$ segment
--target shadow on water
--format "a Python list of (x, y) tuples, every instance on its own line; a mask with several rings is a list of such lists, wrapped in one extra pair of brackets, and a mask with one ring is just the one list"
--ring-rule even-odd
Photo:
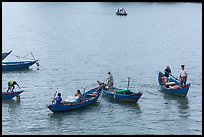
[(12, 111), (10, 110), (16, 109), (17, 106), (20, 106), (20, 100), (16, 100), (13, 99), (9, 100), (2, 100), (2, 105), (7, 107), (3, 107), (7, 109), (7, 111)]
[(140, 110), (139, 101), (139, 99), (136, 103), (132, 102), (128, 102), (115, 100), (110, 98), (103, 94), (102, 95), (103, 98), (106, 102), (113, 103), (120, 105), (122, 107), (128, 108), (127, 107), (133, 108), (137, 110)]
[(185, 118), (189, 117), (190, 110), (188, 98), (186, 97), (175, 96), (171, 95), (163, 94), (163, 99), (166, 101), (163, 103), (168, 104), (170, 104), (171, 101), (175, 101), (175, 105), (178, 107), (178, 111), (180, 115), (178, 116)]
[[(33, 71), (33, 68), (27, 68), (25, 69), (11, 70), (2, 70), (2, 74), (7, 74), (12, 73), (10, 74), (15, 73), (29, 73)], [(36, 69), (39, 70), (39, 68)]]

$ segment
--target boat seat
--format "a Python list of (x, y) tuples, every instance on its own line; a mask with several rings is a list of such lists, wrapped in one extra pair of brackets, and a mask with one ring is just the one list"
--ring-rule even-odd
[(165, 85), (170, 86), (172, 86), (176, 84), (175, 82), (166, 82)]

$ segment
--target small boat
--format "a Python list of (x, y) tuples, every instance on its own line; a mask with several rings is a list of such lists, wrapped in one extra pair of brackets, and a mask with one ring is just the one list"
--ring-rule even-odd
[(16, 90), (18, 91), (8, 92), (2, 92), (2, 100), (9, 100), (21, 94), (24, 90)]
[(133, 102), (137, 102), (142, 95), (142, 93), (140, 92), (136, 93), (131, 91), (128, 89), (121, 89), (114, 87), (112, 88), (114, 89), (109, 90), (111, 89), (104, 88), (102, 89), (103, 93), (104, 94), (108, 97), (112, 99), (120, 101)]
[(129, 89), (130, 81), (130, 77), (128, 77), (128, 88), (126, 89), (122, 89), (114, 87), (111, 89), (106, 86), (102, 88), (102, 90), (103, 94), (104, 94), (108, 97), (115, 100), (129, 102), (134, 102), (136, 103), (142, 95), (142, 92), (140, 92), (136, 93), (130, 90)]
[(3, 71), (10, 70), (16, 70), (23, 69), (27, 69), (32, 65), (36, 63), (38, 66), (37, 62), (38, 64), (38, 60), (33, 60), (35, 61), (19, 61), (7, 62), (3, 61), (5, 62), (2, 62), (2, 69)]
[(8, 51), (10, 52), (3, 52), (2, 55), (2, 60), (3, 60), (13, 51)]
[(158, 81), (161, 87), (161, 91), (168, 94), (174, 95), (181, 96), (185, 97), (187, 94), (190, 87), (190, 83), (187, 84), (183, 86), (181, 86), (181, 82), (176, 78), (172, 75), (169, 75), (169, 82), (167, 82), (164, 84), (162, 84), (162, 77), (164, 77), (164, 73), (160, 72), (159, 71), (158, 77)]
[(81, 95), (82, 99), (82, 101), (80, 102), (75, 101), (69, 102), (63, 102), (65, 103), (58, 105), (54, 104), (50, 104), (46, 106), (53, 112), (61, 112), (73, 110), (83, 108), (92, 104), (96, 102), (98, 99), (101, 93), (101, 89), (100, 91), (98, 86), (97, 88), (92, 89), (86, 92)]
[(122, 8), (122, 9), (119, 10), (119, 8), (116, 12), (116, 15), (121, 15), (125, 16), (129, 13), (127, 12)]

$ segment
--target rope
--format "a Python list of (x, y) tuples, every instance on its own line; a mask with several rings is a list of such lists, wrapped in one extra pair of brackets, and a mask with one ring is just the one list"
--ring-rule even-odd
[(35, 59), (33, 55), (31, 51), (31, 53), (27, 54), (26, 55), (21, 57), (21, 56), (16, 55), (12, 53), (10, 55), (14, 56), (20, 59), (22, 58), (27, 59), (31, 60), (29, 59), (31, 58), (27, 58), (25, 57), (31, 54), (33, 57), (35, 61)]

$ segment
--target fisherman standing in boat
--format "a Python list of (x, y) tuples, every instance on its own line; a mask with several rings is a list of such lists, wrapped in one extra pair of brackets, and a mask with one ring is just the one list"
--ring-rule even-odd
[(108, 82), (108, 86), (111, 90), (113, 87), (114, 82), (113, 77), (111, 73), (112, 72), (108, 72), (109, 78), (107, 78), (108, 81), (107, 84)]
[(10, 90), (12, 93), (15, 87), (16, 84), (20, 90), (21, 89), (19, 85), (18, 85), (16, 81), (12, 81), (12, 80), (8, 82), (8, 87), (7, 92)]
[(169, 74), (171, 74), (171, 70), (169, 66), (168, 65), (164, 71), (165, 72), (164, 76), (166, 77), (166, 82), (169, 82)]
[(181, 86), (186, 85), (187, 79), (188, 74), (187, 73), (185, 69), (185, 67), (186, 66), (182, 65), (181, 66), (180, 76)]

